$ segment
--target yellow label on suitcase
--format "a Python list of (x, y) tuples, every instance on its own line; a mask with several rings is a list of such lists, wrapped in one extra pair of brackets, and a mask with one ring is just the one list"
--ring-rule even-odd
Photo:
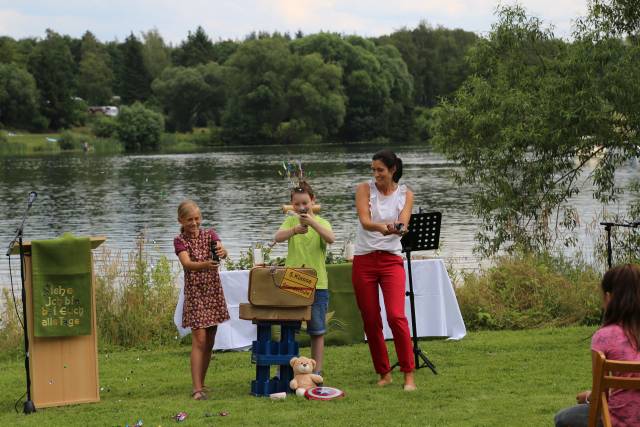
[(280, 289), (309, 299), (313, 294), (317, 281), (317, 277), (288, 267), (285, 271), (283, 278), (280, 285)]

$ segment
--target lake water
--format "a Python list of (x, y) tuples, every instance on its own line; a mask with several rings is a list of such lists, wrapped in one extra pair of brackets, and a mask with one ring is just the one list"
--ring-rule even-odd
[[(175, 261), (172, 242), (179, 229), (176, 217), (177, 206), (185, 198), (194, 199), (201, 207), (205, 226), (213, 226), (234, 258), (253, 244), (270, 242), (284, 218), (281, 207), (289, 198), (287, 181), (278, 173), (286, 161), (301, 161), (322, 207), (322, 214), (333, 226), (338, 241), (330, 249), (338, 254), (344, 242), (355, 230), (357, 220), (354, 205), (354, 184), (370, 178), (370, 155), (382, 147), (368, 144), (343, 145), (325, 145), (309, 147), (261, 146), (223, 148), (215, 152), (178, 155), (120, 155), (116, 156), (60, 155), (41, 157), (3, 158), (0, 185), (0, 242), (4, 254), (25, 209), (27, 196), (31, 190), (39, 193), (24, 228), (24, 240), (54, 238), (65, 232), (81, 235), (107, 236), (106, 248), (127, 253), (134, 250), (137, 237), (143, 232), (153, 255), (165, 254)], [(415, 208), (441, 211), (443, 215), (440, 254), (458, 269), (476, 268), (479, 260), (471, 253), (479, 221), (470, 212), (471, 188), (457, 188), (448, 177), (453, 165), (426, 146), (397, 145), (393, 148), (404, 161), (404, 180), (415, 192)], [(585, 223), (603, 211), (586, 191), (574, 201)], [(625, 181), (639, 172), (636, 165), (628, 165), (621, 169), (620, 180)], [(6, 258), (0, 264), (0, 285), (8, 285), (8, 263)], [(12, 256), (14, 278), (19, 277), (18, 258)], [(286, 243), (274, 247), (275, 255), (286, 253)]]

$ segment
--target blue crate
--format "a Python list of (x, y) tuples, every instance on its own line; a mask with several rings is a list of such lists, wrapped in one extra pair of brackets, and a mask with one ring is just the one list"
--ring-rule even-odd
[[(299, 357), (299, 346), (295, 339), (295, 334), (300, 328), (302, 322), (261, 321), (257, 321), (257, 340), (253, 341), (251, 357), (252, 363), (256, 364), (256, 379), (251, 382), (251, 393), (256, 396), (267, 396), (272, 393), (281, 392), (293, 393), (288, 384), (293, 378), (293, 371), (289, 363), (292, 357)], [(279, 325), (281, 329), (280, 341), (272, 341), (271, 330), (273, 325)], [(278, 375), (270, 379), (270, 370), (273, 365), (278, 366)]]

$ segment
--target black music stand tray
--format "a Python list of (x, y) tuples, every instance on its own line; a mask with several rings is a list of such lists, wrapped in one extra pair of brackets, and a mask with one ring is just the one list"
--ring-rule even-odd
[[(436, 367), (427, 357), (419, 347), (418, 342), (412, 274), (411, 263), (411, 252), (416, 251), (431, 250), (438, 249), (442, 215), (441, 212), (429, 212), (423, 213), (420, 208), (419, 213), (411, 215), (407, 231), (401, 239), (402, 247), (402, 251), (406, 253), (409, 282), (409, 291), (405, 293), (410, 299), (412, 330), (413, 349), (416, 369), (427, 367), (435, 374), (437, 374)], [(399, 365), (397, 362), (392, 368)]]
[(618, 223), (612, 222), (600, 222), (600, 225), (603, 225), (607, 234), (607, 263), (608, 269), (612, 269), (612, 248), (611, 235), (612, 227), (621, 227), (634, 228), (640, 227), (640, 220), (635, 222)]

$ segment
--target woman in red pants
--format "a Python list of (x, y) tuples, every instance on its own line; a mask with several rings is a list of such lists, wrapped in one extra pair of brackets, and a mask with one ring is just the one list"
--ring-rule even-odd
[(405, 274), (403, 260), (401, 256), (401, 237), (409, 221), (413, 204), (413, 193), (403, 184), (398, 184), (402, 174), (402, 161), (392, 151), (384, 150), (373, 155), (371, 166), (373, 179), (358, 185), (356, 191), (356, 207), (359, 218), (353, 260), (352, 281), (357, 302), (362, 318), (375, 371), (380, 375), (377, 385), (384, 386), (392, 383), (391, 368), (383, 334), (379, 300), (379, 288), (382, 292), (388, 323), (392, 331), (395, 347), (401, 370), (404, 374), (404, 390), (411, 391), (416, 389), (413, 372), (415, 367), (411, 338), (405, 311)]

